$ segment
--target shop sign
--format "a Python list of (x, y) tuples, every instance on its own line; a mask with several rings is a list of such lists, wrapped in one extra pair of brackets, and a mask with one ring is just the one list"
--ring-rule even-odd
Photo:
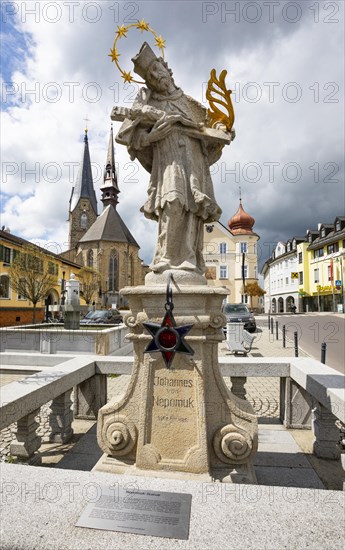
[(325, 286), (318, 285), (317, 288), (318, 293), (321, 293), (332, 292), (332, 287), (331, 285)]

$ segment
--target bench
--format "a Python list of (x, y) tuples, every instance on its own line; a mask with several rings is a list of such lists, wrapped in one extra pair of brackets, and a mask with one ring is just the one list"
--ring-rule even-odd
[(227, 323), (226, 340), (226, 344), (229, 350), (235, 354), (241, 353), (246, 356), (251, 350), (252, 345), (254, 340), (256, 336), (244, 330), (244, 323)]
[(247, 349), (247, 353), (251, 351), (252, 346), (253, 342), (256, 337), (256, 335), (254, 334), (252, 334), (245, 330), (243, 330), (243, 346)]

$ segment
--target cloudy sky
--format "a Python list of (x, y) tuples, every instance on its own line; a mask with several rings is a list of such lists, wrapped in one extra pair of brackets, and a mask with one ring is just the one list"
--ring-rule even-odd
[[(114, 105), (130, 105), (139, 89), (137, 85), (125, 84), (108, 55), (113, 43), (117, 26), (145, 19), (156, 32), (166, 40), (165, 57), (174, 72), (175, 83), (206, 106), (205, 91), (211, 68), (228, 70), (227, 82), (233, 93), (237, 139), (224, 150), (222, 158), (212, 169), (216, 196), (223, 211), (222, 221), (225, 225), (237, 209), (241, 187), (244, 208), (256, 219), (255, 230), (260, 236), (260, 265), (270, 254), (277, 241), (305, 234), (306, 230), (316, 228), (319, 222), (332, 223), (337, 215), (344, 215), (344, 1), (230, 1), (226, 2), (172, 1), (151, 2), (75, 1), (32, 1), (1, 2), (2, 65), (1, 160), (2, 224), (9, 227), (12, 233), (42, 244), (56, 253), (68, 248), (68, 203), (82, 153), (85, 118), (89, 119), (89, 140), (95, 187), (98, 197), (106, 155), (110, 125), (110, 112)], [(116, 145), (120, 194), (119, 212), (141, 247), (141, 257), (147, 262), (151, 262), (156, 234), (156, 224), (145, 219), (138, 210), (145, 201), (148, 175), (137, 163), (130, 162), (125, 147)], [(132, 30), (119, 42), (120, 62), (124, 71), (132, 70), (131, 57), (136, 54), (144, 38), (154, 45), (153, 35)]]

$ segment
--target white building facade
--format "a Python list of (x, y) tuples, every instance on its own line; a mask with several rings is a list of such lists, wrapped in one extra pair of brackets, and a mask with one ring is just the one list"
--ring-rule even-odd
[(293, 311), (294, 306), (298, 309), (299, 285), (299, 262), (297, 250), (297, 245), (306, 239), (295, 237), (285, 243), (280, 241), (277, 244), (270, 259), (265, 262), (261, 271), (264, 278), (264, 289), (266, 293), (264, 297), (264, 309), (265, 313), (289, 313)]

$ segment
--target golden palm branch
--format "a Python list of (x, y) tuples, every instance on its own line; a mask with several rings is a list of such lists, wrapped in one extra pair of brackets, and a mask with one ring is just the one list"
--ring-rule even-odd
[[(224, 70), (220, 73), (219, 79), (217, 78), (215, 69), (212, 69), (210, 75), (206, 92), (206, 99), (208, 100), (210, 107), (208, 110), (208, 114), (210, 118), (211, 125), (213, 126), (216, 122), (220, 122), (226, 126), (227, 131), (230, 131), (233, 125), (235, 118), (234, 111), (231, 99), (231, 95), (232, 91), (226, 88), (225, 79), (228, 71)], [(214, 104), (222, 105), (226, 112), (224, 112)]]

